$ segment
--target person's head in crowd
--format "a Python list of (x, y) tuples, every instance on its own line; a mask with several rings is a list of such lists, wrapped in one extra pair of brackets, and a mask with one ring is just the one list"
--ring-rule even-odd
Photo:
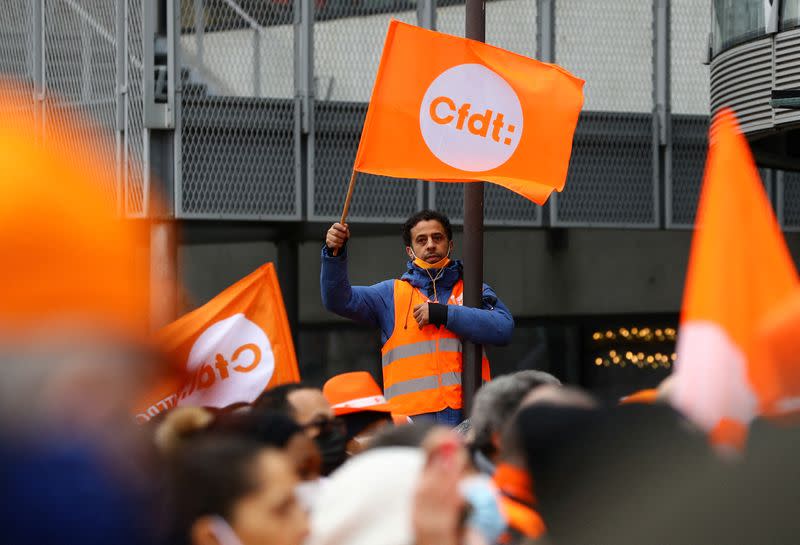
[(526, 370), (498, 377), (481, 387), (476, 394), (470, 418), (473, 432), (472, 446), (492, 461), (496, 461), (500, 451), (502, 431), (505, 425), (514, 413), (525, 396), (533, 389), (545, 385), (560, 385), (560, 381), (548, 373), (534, 370)]
[(413, 497), (417, 481), (425, 463), (425, 457), (421, 449), (405, 447), (371, 449), (355, 457), (331, 475), (318, 500), (319, 505), (323, 507), (312, 512), (309, 545), (412, 545), (414, 541), (412, 519)]
[(158, 423), (154, 425), (153, 438), (155, 445), (162, 454), (167, 455), (175, 451), (189, 437), (198, 435), (210, 427), (215, 418), (214, 413), (205, 408), (197, 407), (177, 407), (165, 413)]
[[(566, 403), (554, 397), (521, 409), (516, 424), (538, 501), (537, 507), (548, 528), (548, 535), (556, 543), (604, 543), (627, 544), (652, 542), (654, 535), (663, 543), (690, 543), (679, 538), (684, 518), (672, 516), (677, 510), (685, 512), (683, 504), (694, 501), (692, 496), (700, 491), (697, 481), (713, 474), (716, 468), (704, 436), (694, 432), (680, 415), (667, 406), (636, 404), (611, 407), (593, 408)], [(696, 542), (719, 542), (707, 537)], [(576, 524), (576, 516), (583, 517), (581, 524)], [(701, 509), (713, 510), (713, 506), (707, 505)]]
[(447, 429), (430, 421), (425, 421), (421, 422), (416, 422), (411, 425), (391, 428), (385, 428), (375, 435), (369, 445), (368, 450), (372, 450), (380, 448), (400, 447), (421, 448), (428, 435), (434, 430)]
[(294, 417), (293, 408), (288, 398), (291, 393), (300, 390), (314, 388), (301, 382), (289, 383), (276, 386), (262, 392), (252, 404), (254, 408), (270, 409), (284, 412), (290, 414)]
[(270, 409), (284, 412), (293, 418), (306, 432), (311, 438), (315, 438), (321, 432), (321, 427), (327, 421), (333, 419), (334, 415), (332, 408), (320, 389), (301, 383), (291, 383), (278, 386), (265, 391), (253, 402), (253, 407), (257, 409)]
[(378, 385), (369, 373), (364, 371), (358, 371), (338, 375), (328, 380), (323, 388), (323, 393), (333, 409), (335, 416), (343, 420), (347, 429), (347, 452), (352, 455), (357, 454), (364, 450), (375, 433), (392, 424), (391, 408)]
[(265, 446), (281, 450), (291, 459), (301, 480), (310, 481), (318, 479), (321, 473), (322, 461), (318, 447), (288, 415), (277, 411), (265, 409), (255, 409), (244, 411), (240, 409), (221, 411), (217, 409), (194, 407), (179, 407), (169, 411), (154, 431), (154, 441), (159, 450), (164, 453), (171, 453), (188, 438), (210, 433), (219, 436), (235, 436), (252, 440)]
[(336, 418), (330, 405), (320, 389), (299, 383), (279, 386), (266, 391), (259, 396), (253, 404), (254, 409), (263, 409), (268, 408), (282, 411), (291, 416), (307, 435), (315, 441), (321, 453), (323, 462), (323, 475), (328, 475), (346, 460), (346, 428), (344, 422)]
[(570, 386), (560, 386), (551, 384), (547, 384), (536, 388), (524, 396), (518, 407), (517, 411), (525, 407), (537, 405), (545, 405), (585, 409), (594, 409), (598, 407), (598, 402), (586, 391), (576, 387)]
[(294, 420), (284, 413), (278, 411), (266, 409), (254, 409), (244, 412), (233, 412), (217, 415), (209, 427), (209, 431), (220, 434), (237, 435), (241, 437), (253, 439), (267, 446), (282, 450), (294, 464), (299, 477), (303, 481), (311, 481), (319, 478), (322, 470), (322, 460), (320, 452), (315, 442), (305, 434), (303, 430)]
[[(493, 543), (505, 525), (493, 487), (487, 479), (471, 470), (468, 452), (455, 433), (449, 429), (429, 422), (382, 430), (364, 453), (354, 457), (331, 476), (318, 503), (327, 507), (312, 514), (312, 544), (324, 545), (337, 543), (362, 544), (410, 545), (414, 543), (467, 543), (476, 545)], [(419, 481), (422, 471), (432, 471), (426, 484)], [(451, 517), (450, 534), (441, 531)], [(434, 526), (441, 530), (431, 534), (423, 528), (427, 526), (429, 532)]]
[(169, 542), (176, 545), (301, 545), (308, 534), (308, 517), (294, 494), (298, 479), (291, 462), (285, 455), (257, 441), (233, 435), (218, 435), (207, 433), (187, 440), (169, 455), (167, 474), (168, 503), (171, 516), (170, 521)]
[(428, 421), (423, 421), (412, 425), (389, 428), (385, 428), (377, 434), (370, 443), (368, 451), (390, 448), (418, 448), (430, 456), (445, 444), (454, 451), (453, 455), (458, 464), (463, 467), (465, 471), (473, 471), (469, 458), (469, 453), (464, 444), (453, 430), (444, 426)]

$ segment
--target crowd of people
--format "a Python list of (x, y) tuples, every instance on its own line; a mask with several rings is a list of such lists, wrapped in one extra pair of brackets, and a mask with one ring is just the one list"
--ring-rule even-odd
[[(708, 438), (667, 404), (665, 394), (637, 395), (609, 404), (544, 372), (529, 370), (492, 378), (479, 389), (470, 407), (460, 406), (460, 335), (481, 342), (506, 336), (514, 320), (487, 285), (481, 309), (464, 308), (453, 291), (461, 290), (458, 262), (449, 262), (452, 236), (439, 216), (417, 218), (408, 231), (410, 286), (391, 280), (375, 288), (350, 287), (342, 257), (348, 235), (346, 225), (334, 226), (324, 255), (327, 305), (347, 316), (376, 324), (384, 332), (384, 381), (396, 387), (391, 397), (367, 372), (357, 371), (333, 377), (321, 388), (297, 382), (267, 389), (254, 400), (223, 407), (173, 407), (139, 425), (131, 410), (151, 386), (172, 368), (147, 334), (150, 289), (134, 263), (144, 224), (120, 222), (99, 188), (113, 183), (101, 157), (89, 162), (86, 149), (42, 146), (32, 119), (0, 108), (0, 239), (9, 259), (0, 270), (0, 468), (2, 544), (37, 545), (61, 543), (136, 545), (351, 545), (682, 544), (795, 543), (800, 535), (800, 472), (795, 456), (800, 454), (800, 434), (793, 420), (754, 422), (744, 451), (715, 450)], [(419, 376), (409, 378), (387, 368), (404, 361), (418, 364)], [(424, 397), (411, 387), (434, 380), (440, 398)], [(452, 279), (431, 273), (429, 264), (453, 272)], [(431, 368), (425, 357), (447, 367)]]
[[(393, 420), (390, 408), (376, 395), (373, 403), (354, 408), (348, 403), (380, 389), (366, 372), (349, 373), (332, 378), (323, 390), (299, 383), (268, 390), (253, 403), (222, 409), (176, 408), (145, 426), (145, 433), (157, 447), (164, 494), (162, 530), (172, 544), (213, 545), (446, 545), (640, 543), (791, 543), (797, 538), (798, 474), (794, 463), (798, 434), (790, 428), (763, 423), (755, 427), (746, 453), (715, 452), (706, 437), (661, 401), (606, 404), (544, 372), (529, 370), (499, 377), (479, 389), (469, 418), (453, 429), (428, 421)], [(336, 385), (353, 382), (363, 385), (344, 400)]]

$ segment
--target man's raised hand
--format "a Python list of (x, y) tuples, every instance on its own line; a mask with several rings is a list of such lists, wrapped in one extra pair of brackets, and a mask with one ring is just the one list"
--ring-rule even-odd
[(342, 224), (337, 222), (330, 227), (326, 234), (326, 246), (331, 250), (337, 251), (341, 249), (350, 237), (349, 227), (345, 224)]

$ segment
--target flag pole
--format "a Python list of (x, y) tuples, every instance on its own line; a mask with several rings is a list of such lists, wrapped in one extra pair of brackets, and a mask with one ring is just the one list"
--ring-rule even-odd
[[(354, 190), (357, 175), (357, 171), (354, 169), (352, 172), (346, 197), (340, 221), (341, 225), (345, 223), (347, 219), (348, 213)], [(334, 256), (338, 255), (338, 248), (333, 251)]]
[[(464, 198), (464, 305), (481, 309), (482, 303), (483, 265), (483, 226), (484, 182), (465, 183)], [(482, 345), (470, 342), (464, 343), (462, 375), (463, 408), (465, 419), (470, 414), (475, 393), (482, 383)], [(466, 0), (465, 38), (485, 42), (485, 0)]]

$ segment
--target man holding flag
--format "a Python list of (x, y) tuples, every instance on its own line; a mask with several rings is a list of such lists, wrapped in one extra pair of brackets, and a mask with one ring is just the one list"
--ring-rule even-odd
[[(396, 413), (425, 418), (449, 425), (458, 424), (462, 418), (462, 340), (483, 344), (502, 345), (510, 341), (514, 325), (512, 315), (490, 287), (484, 284), (481, 308), (463, 307), (463, 269), (461, 261), (449, 259), (453, 249), (452, 231), (449, 219), (443, 214), (428, 209), (412, 215), (403, 226), (403, 238), (409, 260), (406, 271), (399, 280), (390, 279), (371, 286), (351, 286), (348, 278), (346, 244), (350, 234), (347, 224), (334, 223), (328, 231), (322, 254), (321, 289), (323, 304), (328, 310), (361, 323), (381, 328), (382, 338), (382, 365), (385, 396)], [(483, 357), (483, 380), (489, 380), (488, 360)]]
[[(462, 339), (479, 344), (507, 344), (513, 331), (513, 318), (488, 285), (483, 285), (480, 308), (463, 307), (462, 262), (449, 260), (453, 245), (449, 219), (434, 211), (422, 211), (408, 219), (402, 231), (409, 260), (404, 276), (368, 287), (351, 287), (347, 275), (345, 244), (350, 236), (346, 221), (358, 171), (388, 177), (448, 182), (485, 181), (498, 184), (542, 205), (553, 191), (561, 191), (565, 184), (575, 129), (583, 102), (583, 81), (560, 67), (543, 63), (486, 44), (415, 27), (392, 19), (389, 26), (340, 221), (329, 228), (322, 256), (321, 290), (324, 307), (340, 315), (381, 328), (384, 389), (395, 413), (413, 416), (427, 415), (436, 421), (455, 425), (462, 417)], [(488, 362), (484, 356), (481, 368), (484, 381), (489, 378)]]

